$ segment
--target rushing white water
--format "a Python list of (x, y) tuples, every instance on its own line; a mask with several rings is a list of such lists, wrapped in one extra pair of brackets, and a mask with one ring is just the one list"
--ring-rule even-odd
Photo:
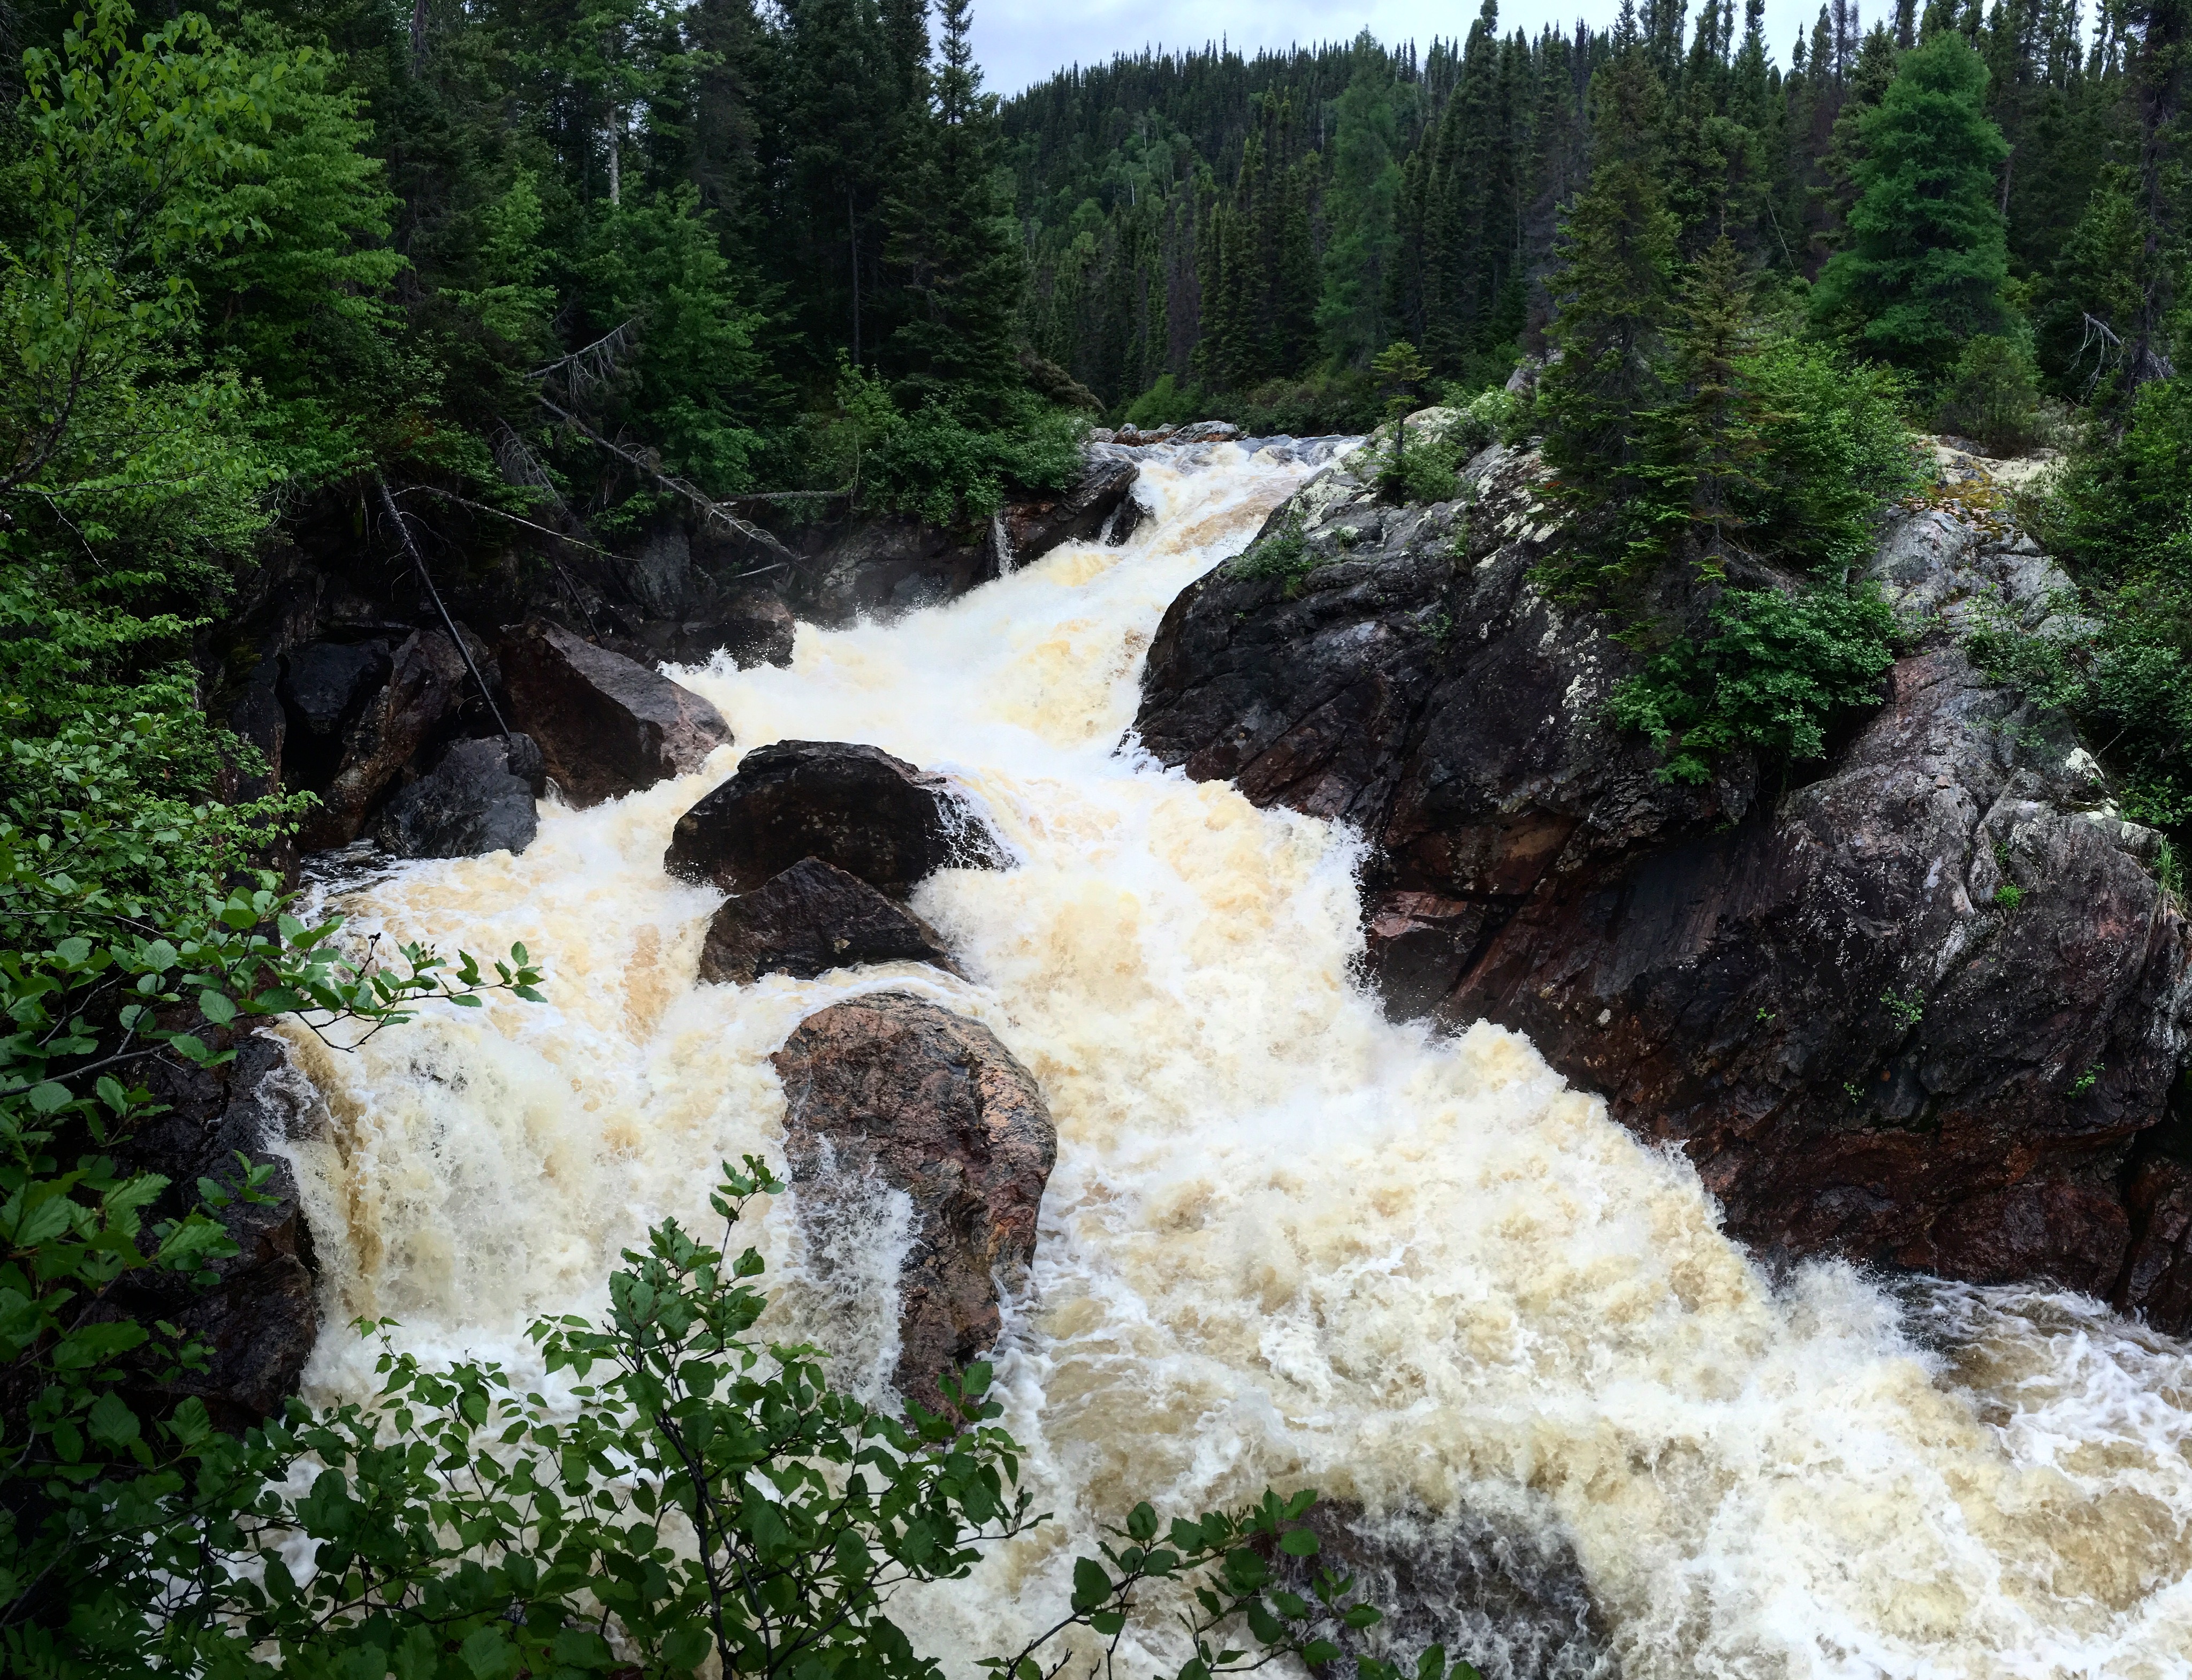
[[(549, 1004), (436, 1013), (348, 1056), (300, 1052), (328, 1108), (321, 1134), (295, 1144), (333, 1323), (391, 1313), (413, 1346), (528, 1363), (521, 1332), (530, 1315), (595, 1306), (619, 1250), (667, 1214), (700, 1226), (716, 1163), (779, 1147), (783, 1097), (766, 1057), (805, 1014), (859, 991), (909, 987), (987, 1022), (1041, 1079), (1060, 1132), (1031, 1296), (1012, 1320), (998, 1385), (1056, 1527), (906, 1606), (910, 1625), (960, 1672), (1062, 1603), (1071, 1546), (1143, 1496), (1176, 1510), (1306, 1483), (1426, 1523), (1461, 1509), (1573, 1545), (1620, 1671), (1630, 1677), (2192, 1675), (2192, 1353), (2074, 1296), (1877, 1282), (1828, 1263), (1771, 1281), (1727, 1238), (1688, 1166), (1635, 1142), (1514, 1036), (1482, 1026), (1451, 1040), (1390, 1025), (1353, 984), (1359, 843), (1344, 831), (1157, 769), (1125, 745), (1147, 638), (1179, 589), (1241, 544), (1308, 470), (1298, 460), (1228, 447), (1148, 466), (1139, 491), (1156, 513), (1124, 547), (1074, 545), (939, 610), (835, 633), (802, 626), (791, 668), (684, 673), (731, 719), (738, 739), (701, 773), (589, 812), (549, 811), (527, 854), (406, 866), (345, 898), (361, 924), (486, 951), (522, 939), (550, 969)], [(669, 880), (659, 866), (671, 824), (750, 748), (783, 737), (867, 741), (959, 778), (1022, 857), (1009, 872), (946, 872), (916, 895), (973, 979), (902, 964), (738, 987), (696, 985), (699, 944), (718, 895)], [(872, 1386), (889, 1369), (890, 1294), (907, 1215), (887, 1197), (814, 1267), (783, 1207), (763, 1217), (759, 1238), (802, 1327), (845, 1351), (847, 1377)], [(309, 1376), (321, 1399), (369, 1385), (366, 1351), (331, 1329)]]

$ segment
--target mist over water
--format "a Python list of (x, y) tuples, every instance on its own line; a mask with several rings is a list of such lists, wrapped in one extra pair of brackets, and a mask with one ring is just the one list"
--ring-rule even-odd
[[(309, 1399), (367, 1391), (372, 1352), (338, 1327), (359, 1314), (398, 1317), (405, 1345), (533, 1368), (522, 1331), (534, 1314), (597, 1308), (618, 1254), (665, 1215), (704, 1227), (716, 1162), (751, 1151), (779, 1161), (783, 1097), (767, 1057), (805, 1015), (859, 991), (908, 988), (987, 1023), (1041, 1080), (1060, 1134), (1030, 1297), (1011, 1313), (996, 1386), (1053, 1528), (995, 1556), (975, 1577), (901, 1602), (916, 1641), (965, 1674), (1064, 1603), (1071, 1552), (1139, 1499), (1188, 1511), (1305, 1484), (1436, 1531), (1441, 1512), (1573, 1549), (1607, 1644), (1599, 1671), (1645, 1677), (2192, 1676), (2192, 1353), (2068, 1294), (1875, 1280), (1830, 1263), (1770, 1278), (1728, 1240), (1687, 1164), (1638, 1143), (1511, 1034), (1483, 1025), (1451, 1039), (1390, 1024), (1356, 987), (1357, 837), (1152, 765), (1127, 740), (1147, 639), (1179, 590), (1239, 547), (1312, 467), (1284, 451), (1219, 447), (1146, 464), (1139, 492), (1156, 512), (1122, 548), (1072, 545), (944, 609), (834, 633), (802, 626), (791, 668), (679, 673), (724, 711), (737, 736), (701, 773), (583, 814), (550, 809), (526, 854), (404, 866), (338, 895), (359, 927), (491, 952), (522, 940), (549, 969), (548, 1005), (437, 1011), (346, 1056), (299, 1047), (326, 1111), (317, 1133), (294, 1143), (330, 1323), (307, 1379)], [(869, 742), (958, 779), (1020, 858), (1009, 872), (945, 871), (916, 894), (972, 979), (899, 964), (735, 988), (695, 983), (700, 940), (720, 895), (662, 873), (671, 826), (750, 749), (783, 737)], [(840, 1377), (873, 1394), (892, 1363), (893, 1279), (910, 1232), (905, 1198), (882, 1195), (820, 1255), (804, 1252), (787, 1201), (763, 1212), (751, 1234), (782, 1292), (783, 1327), (836, 1349)]]

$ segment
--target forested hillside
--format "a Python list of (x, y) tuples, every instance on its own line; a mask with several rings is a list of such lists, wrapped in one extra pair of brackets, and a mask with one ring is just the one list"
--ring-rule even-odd
[[(1503, 588), (1624, 665), (1599, 704), (1549, 699), (1593, 761), (1640, 765), (1621, 809), (1704, 811), (1734, 764), (1744, 794), (1716, 834), (1813, 774), (1921, 640), (1989, 694), (1990, 727), (2092, 771), (2088, 815), (2136, 829), (2153, 927), (2178, 928), (2192, 774), (2192, 0), (1911, 0), (1869, 28), (1839, 5), (1783, 54), (1720, 0), (1659, 0), (1562, 31), (1502, 33), (1493, 0), (1460, 41), (1121, 58), (998, 102), (971, 58), (969, 0), (283, 0), (203, 10), (28, 0), (0, 9), (0, 1670), (57, 1676), (940, 1673), (885, 1614), (893, 1584), (951, 1578), (1036, 1520), (979, 1363), (939, 1420), (851, 1400), (804, 1356), (749, 1340), (768, 1303), (727, 1233), (769, 1169), (723, 1169), (720, 1239), (656, 1222), (601, 1317), (535, 1327), (549, 1372), (614, 1369), (572, 1420), (488, 1363), (435, 1370), (391, 1352), (380, 1399), (315, 1414), (294, 1400), (295, 1361), (254, 1406), (214, 1380), (198, 1307), (265, 1234), (273, 1165), (214, 1125), (254, 1025), (359, 1036), (493, 992), (538, 1001), (556, 956), (447, 957), (300, 920), (299, 853), (357, 842), (417, 789), (473, 763), (534, 825), (553, 754), (498, 709), (533, 679), (646, 764), (590, 797), (614, 799), (707, 765), (730, 724), (657, 667), (730, 654), (723, 603), (762, 613), (785, 665), (808, 574), (894, 572), (840, 614), (905, 613), (1011, 569), (1015, 512), (1039, 507), (1051, 544), (1119, 529), (1139, 443), (1091, 444), (1098, 424), (1230, 420), (1259, 434), (1380, 431), (1206, 580), (1219, 630), (1288, 638), (1305, 585), (1379, 557), (1428, 580), (1419, 613), (1344, 646), (1350, 677), (1372, 643), (1447, 660), (1487, 460), (1516, 505)], [(1077, 1562), (1056, 1624), (995, 1671), (1056, 1674), (1054, 1637), (1116, 1640), (1149, 1581), (1196, 1576), (1180, 1677), (1339, 1655), (1327, 1635), (1376, 1621), (1350, 1577), (1311, 1575), (1308, 1492), (1161, 1523), (1147, 1504)], [(1884, 517), (1937, 499), (1985, 551), (2063, 563), (2024, 619), (1909, 623), (1866, 574)], [(1943, 483), (1924, 432), (2051, 464), (2010, 494)], [(281, 1254), (307, 1334), (317, 1322), (297, 1215)], [(859, 744), (860, 762), (940, 802), (939, 779)], [(1299, 500), (1345, 481), (1347, 517), (1310, 531)], [(2043, 1093), (2057, 1106), (2109, 1089), (2100, 1060)], [(1308, 479), (1332, 439), (1256, 454)], [(1906, 1037), (1924, 1011), (1900, 980), (1878, 999)], [(2006, 926), (2024, 889), (2006, 880), (1972, 911)], [(1838, 1136), (1867, 1115), (1854, 1071), (1835, 1113)], [(896, 591), (939, 554), (950, 591)], [(1570, 828), (1517, 829), (1546, 866)], [(1133, 681), (1145, 624), (1103, 681)], [(1473, 1675), (1436, 1646), (1413, 1673)], [(2066, 944), (2031, 959), (2043, 998)], [(613, 582), (630, 622), (593, 621)], [(1319, 987), (1356, 997), (1340, 957)]]
[(1361, 424), (1370, 412), (1369, 360), (1396, 336), (1419, 345), (1436, 377), (1474, 386), (1504, 373), (1517, 349), (1544, 350), (1561, 215), (1607, 149), (1592, 142), (1608, 66), (1629, 61), (1639, 80), (1630, 144), (1674, 224), (1673, 258), (1692, 258), (1722, 235), (1760, 277), (1808, 283), (1851, 238), (1868, 144), (1863, 128), (1918, 40), (1953, 31), (1973, 47), (1969, 101), (2001, 140), (1954, 135), (2002, 217), (2006, 280), (2048, 390), (2082, 397), (2143, 306), (2139, 268), (2155, 259), (2126, 229), (2154, 200), (2147, 134), (2168, 117), (2138, 91), (2145, 11), (2109, 4), (2095, 20), (2071, 0), (1901, 7), (1860, 33), (1856, 7), (1823, 8), (1808, 38), (1769, 44), (1760, 5), (1654, 3), (1564, 32), (1500, 33), (1496, 0), (1488, 0), (1463, 40), (1390, 46), (1370, 39), (1290, 54), (1146, 55), (1059, 75), (1007, 103), (1002, 116), (1035, 275), (1025, 309), (1029, 338), (1109, 403), (1128, 403), (1166, 377), (1204, 399), (1155, 398), (1150, 414), (1230, 408), (1305, 426)]

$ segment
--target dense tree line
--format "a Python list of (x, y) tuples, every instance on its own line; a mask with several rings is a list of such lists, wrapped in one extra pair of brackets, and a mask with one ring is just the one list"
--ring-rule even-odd
[[(1655, 0), (1601, 28), (1502, 33), (1489, 0), (1463, 40), (1395, 50), (1373, 41), (1247, 58), (1223, 50), (1133, 58), (1058, 75), (1002, 110), (1033, 277), (1025, 306), (1029, 339), (1110, 403), (1127, 404), (1165, 378), (1230, 405), (1356, 424), (1371, 414), (1370, 359), (1395, 337), (1416, 344), (1439, 379), (1479, 385), (1547, 342), (1561, 224), (1608, 144), (1608, 100), (1630, 103), (1615, 126), (1670, 217), (1672, 259), (1687, 261), (1725, 237), (1749, 271), (1775, 283), (1815, 283), (1836, 253), (1865, 246), (1866, 123), (1921, 43), (1955, 33), (1972, 49), (1941, 97), (1960, 111), (1963, 133), (1945, 136), (1984, 174), (1969, 207), (2001, 220), (1999, 237), (1977, 220), (1934, 232), (2001, 268), (1984, 277), (2031, 335), (2040, 376), (2062, 397), (2081, 396), (2137, 320), (2160, 319), (2132, 271), (2157, 266), (2183, 220), (2166, 182), (2174, 99), (2141, 71), (2176, 25), (2171, 6), (2108, 3), (2089, 26), (2076, 0), (1904, 1), (1892, 18), (1864, 26), (1856, 7), (1835, 0), (1780, 65), (1762, 34), (1762, 5)], [(1972, 329), (1943, 317), (1943, 335)]]

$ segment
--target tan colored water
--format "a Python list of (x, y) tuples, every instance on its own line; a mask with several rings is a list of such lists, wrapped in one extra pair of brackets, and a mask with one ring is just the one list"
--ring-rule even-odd
[[(1276, 1483), (1446, 1511), (1464, 1505), (1572, 1541), (1628, 1677), (2192, 1675), (2192, 1354), (2074, 1297), (1917, 1285), (1895, 1294), (1839, 1265), (1808, 1266), (1775, 1286), (1727, 1238), (1687, 1166), (1638, 1145), (1514, 1036), (1482, 1026), (1454, 1041), (1388, 1025), (1348, 978), (1358, 944), (1352, 837), (1122, 754), (1146, 639), (1179, 589), (1242, 544), (1307, 469), (1227, 446), (1208, 465), (1152, 464), (1141, 487), (1160, 515), (1122, 549), (1076, 545), (941, 610), (834, 634), (802, 627), (792, 668), (688, 675), (733, 721), (738, 741), (696, 775), (588, 813), (550, 812), (527, 854), (408, 866), (346, 900), (360, 923), (483, 951), (522, 939), (551, 968), (550, 1005), (437, 1014), (347, 1056), (310, 1060), (329, 1112), (324, 1138), (297, 1146), (333, 1321), (391, 1313), (413, 1346), (523, 1363), (528, 1316), (594, 1304), (619, 1250), (665, 1214), (700, 1225), (716, 1162), (778, 1147), (783, 1099), (766, 1057), (806, 1014), (860, 990), (909, 986), (988, 1022), (1042, 1080), (1061, 1134), (1038, 1254), (1038, 1289), (1000, 1355), (1000, 1388), (1061, 1530), (907, 1608), (924, 1642), (963, 1670), (1062, 1602), (1066, 1542), (1141, 1497), (1196, 1509)], [(659, 864), (672, 822), (751, 747), (784, 736), (869, 741), (962, 780), (1025, 860), (1013, 871), (937, 877), (916, 901), (962, 952), (972, 984), (908, 965), (732, 988), (695, 984), (699, 945), (716, 895), (669, 881)], [(785, 1208), (764, 1220), (763, 1243), (801, 1323), (843, 1350), (846, 1374), (872, 1382), (904, 1223), (886, 1204), (855, 1243), (870, 1260), (865, 1294), (807, 1289)], [(370, 1361), (334, 1330), (309, 1373), (317, 1398), (360, 1391)]]

